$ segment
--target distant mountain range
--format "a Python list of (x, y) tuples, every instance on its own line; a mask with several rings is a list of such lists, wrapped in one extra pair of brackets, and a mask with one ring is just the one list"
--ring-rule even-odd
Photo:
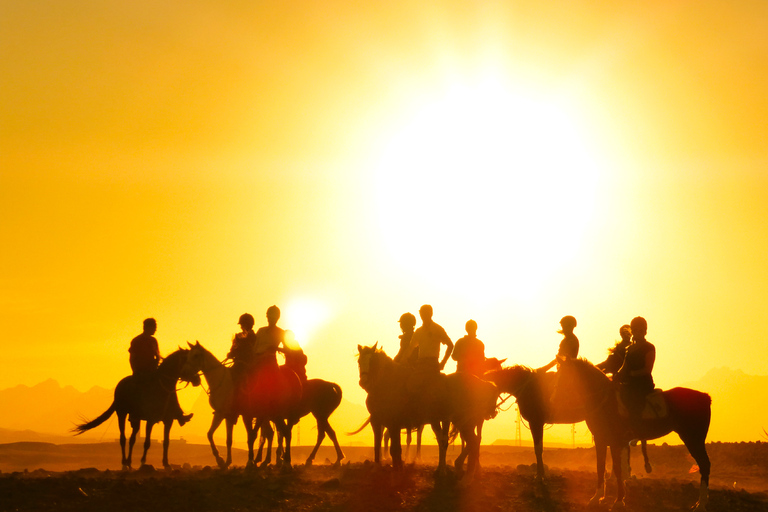
[[(117, 439), (119, 435), (115, 416), (103, 425), (81, 436), (72, 436), (70, 430), (76, 424), (96, 417), (109, 407), (113, 398), (113, 391), (96, 386), (83, 393), (70, 386), (61, 386), (54, 380), (50, 379), (31, 387), (22, 385), (0, 390), (0, 443), (23, 441), (40, 441), (58, 443), (106, 441)], [(709, 371), (700, 380), (682, 385), (710, 393), (713, 399), (713, 418), (708, 441), (731, 442), (766, 440), (762, 428), (768, 429), (768, 376), (747, 375), (743, 371), (726, 368), (716, 368)], [(185, 427), (174, 426), (171, 434), (174, 439), (182, 438), (193, 443), (207, 443), (206, 433), (210, 425), (211, 413), (207, 395), (199, 388), (188, 388), (180, 392), (183, 409), (196, 415)], [(366, 407), (342, 399), (340, 407), (330, 418), (342, 445), (372, 445), (372, 436), (369, 428), (351, 438), (344, 433), (358, 429), (368, 416)], [(516, 414), (513, 406), (484, 427), (484, 443), (514, 443)], [(569, 426), (555, 426), (545, 432), (545, 445), (569, 444), (573, 440), (578, 444), (590, 443), (591, 437), (585, 426), (580, 424), (573, 435)], [(309, 445), (314, 443), (316, 432), (314, 419), (310, 416), (303, 419), (299, 429), (294, 430), (294, 443)], [(245, 441), (245, 431), (239, 424), (235, 429), (235, 443), (241, 447)], [(530, 441), (530, 432), (523, 426), (521, 435), (524, 445)], [(224, 442), (225, 430), (222, 425), (217, 433), (217, 442)], [(425, 443), (434, 443), (433, 434), (425, 432)], [(162, 430), (158, 427), (153, 433), (153, 439), (161, 439)], [(667, 441), (676, 445), (679, 441), (676, 437)]]

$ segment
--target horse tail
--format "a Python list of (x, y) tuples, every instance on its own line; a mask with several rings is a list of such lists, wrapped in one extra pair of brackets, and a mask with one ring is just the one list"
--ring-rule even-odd
[(348, 432), (347, 435), (352, 436), (350, 435), (355, 435), (362, 431), (370, 422), (371, 420), (370, 415), (365, 421), (358, 429), (353, 432)]
[(113, 402), (111, 406), (107, 410), (94, 420), (78, 425), (69, 431), (74, 433), (74, 435), (79, 435), (100, 425), (110, 418), (115, 411), (115, 403)]

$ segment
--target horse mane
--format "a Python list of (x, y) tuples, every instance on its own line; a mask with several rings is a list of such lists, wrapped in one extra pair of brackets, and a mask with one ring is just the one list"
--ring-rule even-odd
[(592, 363), (587, 359), (583, 357), (581, 357), (574, 359), (569, 359), (575, 366), (590, 374), (592, 374), (597, 377), (598, 376), (603, 379), (610, 381), (610, 379), (599, 369)]
[(178, 367), (179, 365), (179, 358), (186, 355), (189, 351), (189, 349), (184, 349), (179, 347), (177, 350), (169, 354), (161, 362), (158, 367), (158, 371), (171, 368)]

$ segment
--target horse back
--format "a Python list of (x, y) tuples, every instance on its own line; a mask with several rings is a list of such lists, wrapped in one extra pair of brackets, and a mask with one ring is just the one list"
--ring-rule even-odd
[(670, 411), (670, 413), (678, 417), (706, 417), (708, 422), (711, 417), (711, 396), (706, 393), (688, 388), (681, 387), (677, 387), (663, 392)]

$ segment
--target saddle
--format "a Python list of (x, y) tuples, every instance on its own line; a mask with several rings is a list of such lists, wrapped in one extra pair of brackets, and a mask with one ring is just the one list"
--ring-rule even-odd
[[(645, 404), (642, 411), (641, 419), (648, 420), (666, 418), (668, 415), (668, 409), (663, 390), (656, 388), (647, 395), (645, 400)], [(618, 412), (621, 417), (626, 418), (630, 417), (628, 410), (619, 392), (617, 390)]]

